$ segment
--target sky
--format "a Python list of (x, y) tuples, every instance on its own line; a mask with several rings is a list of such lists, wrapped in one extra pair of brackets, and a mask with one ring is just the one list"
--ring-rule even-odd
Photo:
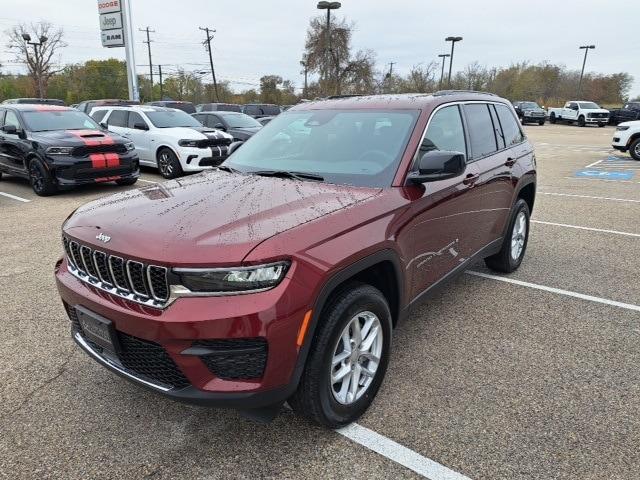
[[(437, 55), (450, 49), (443, 39), (447, 36), (461, 36), (465, 39), (455, 46), (454, 71), (474, 61), (486, 66), (506, 66), (519, 61), (561, 63), (572, 69), (580, 70), (584, 52), (578, 49), (579, 45), (596, 44), (596, 49), (589, 52), (587, 71), (605, 73), (626, 71), (636, 78), (630, 96), (640, 96), (640, 41), (638, 37), (638, 19), (640, 15), (640, 0), (605, 1), (601, 0), (510, 0), (453, 0), (436, 2), (427, 0), (343, 0), (338, 15), (354, 23), (353, 49), (370, 49), (375, 52), (379, 69), (386, 69), (389, 62), (394, 62), (394, 72), (407, 73), (413, 65), (439, 60)], [(318, 13), (315, 0), (233, 0), (131, 0), (136, 49), (137, 73), (148, 73), (148, 57), (143, 35), (137, 28), (151, 27), (153, 64), (164, 64), (163, 71), (208, 69), (208, 56), (202, 44), (205, 34), (197, 27), (208, 27), (217, 29), (212, 47), (217, 78), (231, 81), (236, 90), (257, 87), (261, 76), (274, 73), (290, 80), (300, 89), (303, 82), (300, 64), (309, 19)], [(22, 0), (9, 2), (5, 0), (0, 12), (0, 63), (3, 71), (19, 72), (24, 67), (11, 63), (13, 56), (6, 46), (7, 40), (4, 32), (14, 24), (45, 20), (64, 28), (67, 45), (56, 61), (62, 65), (91, 59), (124, 58), (124, 48), (108, 49), (101, 46), (96, 0)]]

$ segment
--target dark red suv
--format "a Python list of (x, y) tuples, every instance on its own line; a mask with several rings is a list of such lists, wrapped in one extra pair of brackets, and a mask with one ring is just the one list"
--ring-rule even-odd
[(235, 152), (218, 170), (114, 195), (79, 208), (63, 225), (65, 256), (56, 267), (58, 288), (71, 321), (74, 340), (100, 364), (130, 380), (175, 399), (198, 404), (232, 407), (265, 417), (274, 416), (285, 400), (297, 411), (333, 428), (356, 420), (371, 403), (381, 385), (388, 363), (393, 329), (433, 289), (482, 258), (493, 269), (508, 273), (519, 267), (527, 245), (529, 217), (535, 198), (536, 167), (534, 154), (508, 101), (489, 94), (447, 91), (429, 95), (354, 97), (302, 104), (282, 113)]

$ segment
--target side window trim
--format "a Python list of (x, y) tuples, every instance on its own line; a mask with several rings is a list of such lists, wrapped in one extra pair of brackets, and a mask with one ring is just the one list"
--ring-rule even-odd
[(4, 109), (0, 109), (0, 127), (4, 126), (4, 122), (5, 114), (6, 110)]

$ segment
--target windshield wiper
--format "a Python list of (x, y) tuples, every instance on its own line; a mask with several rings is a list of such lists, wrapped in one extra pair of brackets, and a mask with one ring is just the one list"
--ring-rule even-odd
[(225, 171), (231, 173), (239, 173), (237, 174), (244, 173), (239, 170), (229, 166), (223, 165), (221, 165), (216, 168), (219, 170)]
[(324, 177), (315, 174), (302, 172), (296, 172), (280, 170), (264, 170), (258, 171), (251, 172), (251, 174), (268, 177), (291, 178), (299, 180), (303, 180), (324, 181)]

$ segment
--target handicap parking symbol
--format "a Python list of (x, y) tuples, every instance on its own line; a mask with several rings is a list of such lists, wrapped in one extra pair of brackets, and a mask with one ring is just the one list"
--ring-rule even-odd
[(592, 169), (590, 170), (581, 170), (575, 173), (575, 177), (583, 177), (600, 179), (607, 180), (631, 180), (634, 176), (634, 172), (630, 171), (621, 171), (599, 170)]

